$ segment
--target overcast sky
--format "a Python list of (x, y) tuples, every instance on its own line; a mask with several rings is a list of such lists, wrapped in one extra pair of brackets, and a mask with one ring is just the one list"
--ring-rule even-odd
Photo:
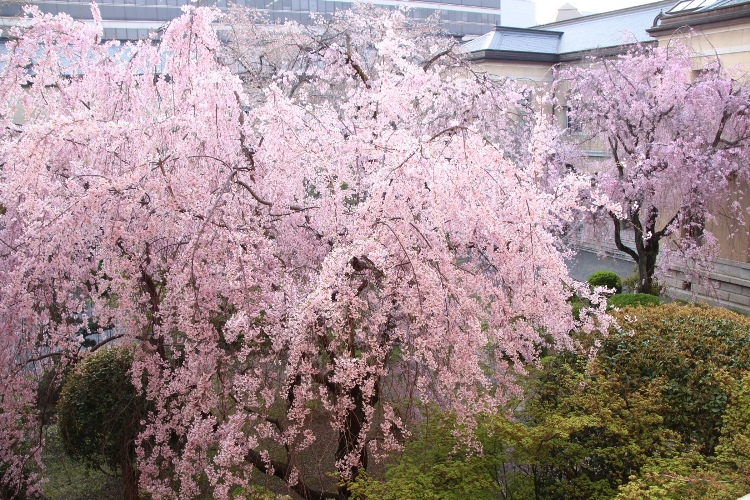
[(539, 24), (553, 21), (556, 17), (557, 11), (564, 3), (569, 3), (583, 13), (587, 12), (591, 13), (595, 13), (614, 10), (653, 2), (655, 0), (536, 0), (536, 19)]

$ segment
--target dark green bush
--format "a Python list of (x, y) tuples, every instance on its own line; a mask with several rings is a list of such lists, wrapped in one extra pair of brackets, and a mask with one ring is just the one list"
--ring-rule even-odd
[(685, 453), (674, 457), (657, 459), (647, 466), (639, 477), (620, 490), (619, 500), (639, 500), (643, 498), (659, 498), (681, 500), (700, 500), (708, 498), (715, 500), (735, 500), (750, 491), (750, 373), (739, 380), (721, 376), (723, 385), (727, 392), (729, 399), (724, 417), (724, 424), (715, 456), (705, 456), (695, 452)]
[(644, 306), (653, 306), (661, 304), (661, 300), (657, 297), (650, 294), (638, 293), (636, 294), (620, 294), (614, 295), (608, 298), (608, 306), (611, 308), (618, 308)]
[[(670, 466), (678, 463), (685, 470), (702, 461), (714, 462), (714, 466), (700, 466), (717, 477), (730, 477), (736, 466), (732, 462), (750, 464), (750, 445), (739, 451), (736, 440), (730, 457), (714, 460), (714, 455), (721, 452), (722, 431), (736, 420), (727, 420), (733, 388), (750, 369), (750, 319), (720, 308), (687, 307), (671, 304), (660, 306), (631, 308), (613, 313), (619, 325), (607, 335), (583, 340), (585, 346), (596, 340), (599, 344), (596, 357), (590, 360), (581, 355), (562, 353), (545, 361), (545, 368), (532, 383), (524, 414), (527, 429), (520, 442), (507, 443), (519, 459), (515, 469), (521, 471), (529, 463), (537, 498), (613, 498), (632, 477), (671, 475), (683, 479)], [(533, 430), (546, 436), (540, 444), (531, 439)]]
[(598, 271), (593, 273), (587, 278), (587, 282), (593, 287), (602, 286), (612, 289), (618, 294), (622, 292), (622, 280), (617, 274), (611, 271)]
[(141, 418), (145, 415), (144, 397), (133, 386), (129, 372), (133, 359), (133, 348), (125, 346), (102, 349), (86, 358), (66, 376), (58, 404), (58, 426), (65, 450), (68, 455), (94, 469), (100, 469), (104, 466), (122, 474), (126, 498), (137, 498), (137, 475), (135, 467), (135, 439), (139, 431)]
[[(661, 381), (645, 383), (635, 391), (625, 391), (617, 378), (604, 370), (600, 359), (572, 353), (561, 353), (544, 361), (544, 368), (531, 383), (521, 418), (525, 425), (517, 430), (508, 445), (513, 451), (514, 466), (532, 485), (533, 496), (510, 496), (506, 498), (575, 499), (607, 499), (615, 497), (619, 488), (648, 463), (653, 456), (669, 456), (678, 451), (679, 436), (664, 426), (662, 415), (666, 408), (661, 397)], [(502, 436), (502, 426), (495, 431)]]

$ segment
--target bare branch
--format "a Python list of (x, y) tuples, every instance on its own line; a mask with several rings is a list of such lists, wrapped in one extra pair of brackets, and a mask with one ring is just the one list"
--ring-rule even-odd
[(422, 68), (425, 72), (429, 70), (429, 69), (437, 60), (446, 55), (450, 53), (453, 49), (452, 47), (447, 49), (436, 54), (425, 63)]

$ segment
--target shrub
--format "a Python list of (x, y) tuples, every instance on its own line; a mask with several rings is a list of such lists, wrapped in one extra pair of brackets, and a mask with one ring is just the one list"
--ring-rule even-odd
[(133, 349), (128, 347), (112, 347), (102, 349), (86, 358), (66, 376), (58, 404), (58, 426), (66, 453), (94, 469), (106, 466), (113, 470), (119, 470), (122, 475), (126, 498), (137, 498), (137, 476), (135, 466), (135, 439), (139, 431), (140, 421), (145, 413), (144, 399), (132, 384), (129, 372), (133, 359)]
[(622, 293), (622, 280), (617, 274), (611, 271), (598, 271), (593, 273), (587, 278), (587, 282), (593, 287), (603, 286), (610, 289), (614, 289), (616, 294)]
[[(545, 360), (544, 369), (531, 385), (523, 418), (526, 422), (524, 427), (516, 430), (516, 438), (507, 444), (512, 450), (516, 470), (522, 473), (533, 486), (534, 495), (519, 498), (604, 499), (615, 497), (619, 487), (646, 465), (653, 456), (669, 456), (677, 451), (674, 443), (679, 441), (679, 436), (664, 426), (662, 415), (666, 408), (661, 397), (661, 381), (646, 383), (636, 391), (625, 392), (617, 378), (606, 372), (599, 359), (588, 360), (586, 356), (566, 353)], [(501, 426), (495, 433), (502, 434)]]
[(657, 307), (631, 309), (614, 313), (621, 326), (602, 341), (598, 356), (607, 377), (616, 379), (624, 395), (634, 393), (649, 383), (659, 380), (664, 380), (662, 399), (668, 409), (663, 413), (665, 426), (680, 434), (685, 445), (694, 445), (703, 454), (712, 456), (719, 438), (727, 403), (728, 391), (720, 379), (725, 372), (732, 380), (739, 380), (750, 367), (750, 319), (721, 308), (708, 308), (670, 304)]
[(692, 499), (733, 500), (745, 495), (750, 489), (750, 375), (746, 375), (740, 380), (725, 379), (725, 387), (728, 391), (729, 399), (724, 418), (724, 424), (716, 451), (716, 456), (707, 457), (694, 452), (686, 453), (670, 458), (658, 458), (644, 469), (644, 474), (621, 489), (619, 497), (624, 500), (659, 497), (658, 498), (686, 500)]
[[(711, 477), (728, 480), (734, 470), (750, 471), (750, 446), (740, 447), (738, 435), (750, 435), (750, 427), (732, 428), (750, 414), (749, 410), (737, 418), (737, 410), (746, 404), (734, 393), (750, 399), (750, 389), (745, 394), (734, 388), (750, 368), (750, 319), (720, 308), (687, 307), (672, 305), (632, 308), (612, 313), (620, 325), (608, 334), (587, 340), (599, 343), (596, 357), (590, 360), (583, 356), (565, 352), (546, 360), (544, 369), (532, 384), (526, 404), (525, 418), (528, 430), (520, 442), (507, 443), (518, 457), (517, 470), (529, 469), (536, 490), (545, 498), (611, 498), (632, 477), (644, 478), (646, 489), (660, 483), (654, 478), (674, 476), (675, 489), (694, 469), (703, 478), (694, 485), (697, 496), (668, 496), (664, 498), (700, 498), (700, 485)], [(531, 438), (533, 429), (546, 437), (540, 443)], [(718, 457), (729, 448), (731, 442), (731, 460)], [(738, 404), (727, 409), (734, 397)]]
[(620, 294), (614, 295), (608, 298), (608, 306), (611, 308), (618, 308), (644, 306), (653, 306), (661, 304), (661, 300), (657, 297), (653, 295), (641, 293), (635, 294)]
[(599, 345), (595, 358), (567, 351), (543, 359), (544, 367), (529, 381), (526, 401), (513, 416), (491, 415), (478, 426), (476, 434), (484, 454), (467, 453), (451, 432), (455, 417), (431, 414), (423, 422), (415, 440), (407, 443), (404, 455), (387, 469), (384, 482), (363, 475), (351, 489), (355, 498), (542, 498), (597, 499), (619, 498), (730, 499), (750, 490), (750, 374), (750, 319), (719, 308), (684, 307), (674, 304), (612, 312), (619, 324), (609, 334), (580, 339), (584, 346)]
[(485, 435), (483, 440), (485, 453), (481, 455), (463, 444), (454, 432), (456, 425), (455, 416), (425, 407), (421, 410), (424, 419), (413, 438), (406, 443), (404, 452), (399, 459), (388, 467), (383, 481), (361, 472), (356, 481), (348, 486), (354, 498), (380, 500), (420, 499), (429, 500), (488, 499), (498, 498), (499, 487), (491, 472), (499, 469), (492, 461), (496, 455), (492, 446), (494, 442)]

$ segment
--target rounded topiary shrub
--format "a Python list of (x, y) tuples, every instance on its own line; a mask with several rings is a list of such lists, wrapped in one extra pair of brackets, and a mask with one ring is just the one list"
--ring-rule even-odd
[(119, 346), (102, 349), (84, 359), (66, 376), (57, 406), (59, 431), (67, 455), (95, 469), (105, 466), (122, 475), (126, 499), (138, 498), (137, 483), (137, 474), (135, 466), (135, 440), (140, 429), (140, 422), (145, 413), (145, 398), (133, 386), (129, 372), (133, 361), (133, 347)]
[(657, 297), (653, 295), (641, 293), (635, 294), (617, 294), (608, 298), (608, 306), (611, 308), (618, 308), (644, 306), (655, 306), (661, 304), (661, 300)]
[(598, 271), (593, 273), (588, 277), (587, 282), (593, 287), (603, 286), (610, 289), (614, 289), (616, 294), (622, 293), (622, 281), (618, 274), (611, 271)]

